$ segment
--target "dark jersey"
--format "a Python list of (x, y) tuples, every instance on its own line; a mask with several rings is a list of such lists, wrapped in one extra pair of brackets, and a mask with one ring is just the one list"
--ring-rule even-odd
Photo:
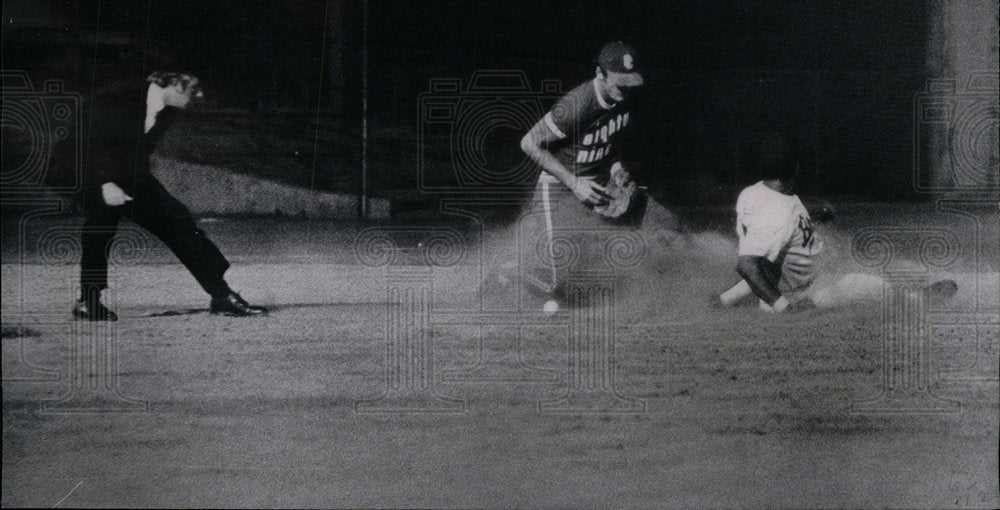
[[(150, 157), (162, 137), (179, 113), (179, 109), (167, 106), (157, 114), (155, 126), (147, 133), (143, 132), (146, 104), (145, 89), (128, 84), (117, 88), (109, 86), (110, 91), (96, 94), (81, 105), (83, 134), (81, 159), (77, 160), (72, 152), (73, 148), (69, 143), (58, 144), (53, 148), (51, 161), (45, 181), (48, 186), (68, 191), (63, 196), (79, 203), (88, 204), (101, 200), (101, 188), (104, 183), (113, 182), (131, 195), (138, 183), (154, 178), (150, 166)], [(74, 185), (81, 188), (69, 191)]]
[(570, 91), (558, 101), (544, 118), (546, 126), (561, 139), (552, 143), (549, 148), (558, 160), (568, 169), (577, 175), (594, 176), (599, 178), (608, 176), (611, 164), (619, 160), (617, 156), (619, 135), (629, 122), (629, 110), (620, 103), (608, 104), (597, 94), (595, 81), (588, 81)]
[(156, 121), (148, 133), (143, 130), (146, 108), (145, 93), (140, 96), (123, 98), (116, 101), (105, 101), (97, 104), (91, 109), (92, 133), (86, 148), (87, 160), (87, 181), (99, 186), (105, 182), (114, 182), (128, 192), (135, 182), (151, 178), (150, 158), (159, 142), (176, 118), (180, 110), (166, 105), (156, 116)]

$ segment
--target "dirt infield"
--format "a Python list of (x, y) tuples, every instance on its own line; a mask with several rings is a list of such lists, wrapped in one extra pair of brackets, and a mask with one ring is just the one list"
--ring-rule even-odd
[[(929, 277), (952, 277), (960, 291), (948, 302), (930, 302), (920, 318), (926, 350), (901, 362), (921, 369), (885, 380), (887, 368), (901, 364), (883, 343), (895, 325), (875, 302), (774, 317), (752, 309), (715, 310), (708, 297), (732, 283), (732, 237), (727, 228), (687, 233), (617, 288), (608, 319), (590, 305), (568, 306), (549, 317), (527, 296), (516, 311), (480, 306), (476, 282), (478, 249), (469, 230), (448, 227), (317, 223), (295, 220), (219, 220), (200, 223), (235, 263), (229, 277), (246, 298), (273, 307), (269, 317), (250, 320), (211, 316), (195, 281), (155, 242), (120, 251), (112, 290), (121, 321), (100, 327), (68, 320), (75, 268), (69, 251), (42, 249), (45, 233), (73, 224), (58, 218), (3, 228), (3, 506), (414, 507), (998, 507), (998, 280), (995, 208), (970, 238), (963, 219), (924, 208), (859, 206), (845, 212), (827, 236), (839, 270), (865, 270), (852, 255), (852, 239), (874, 216), (897, 228), (942, 226), (962, 241)], [(389, 264), (377, 242), (359, 246), (373, 231), (396, 244), (397, 259)], [(428, 236), (458, 233), (462, 243), (434, 251)], [(899, 396), (895, 411), (880, 395)]]

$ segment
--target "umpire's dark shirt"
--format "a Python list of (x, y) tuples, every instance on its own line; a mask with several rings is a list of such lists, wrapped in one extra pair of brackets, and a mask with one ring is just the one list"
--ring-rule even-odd
[[(153, 179), (150, 166), (150, 157), (159, 141), (176, 117), (179, 109), (167, 106), (157, 114), (155, 126), (147, 133), (143, 133), (145, 118), (147, 85), (143, 79), (141, 86), (123, 85), (113, 85), (91, 98), (85, 98), (82, 110), (83, 155), (79, 163), (82, 170), (82, 189), (70, 197), (85, 208), (92, 207), (93, 200), (101, 200), (101, 186), (112, 181), (130, 195), (144, 180)], [(52, 165), (47, 174), (46, 183), (58, 187), (64, 187), (71, 184), (76, 177), (72, 162), (63, 154), (54, 154)], [(56, 151), (65, 150), (65, 147), (57, 147)]]

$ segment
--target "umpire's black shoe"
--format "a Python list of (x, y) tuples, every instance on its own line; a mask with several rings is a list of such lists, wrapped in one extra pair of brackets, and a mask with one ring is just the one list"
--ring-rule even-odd
[(118, 317), (115, 313), (107, 308), (100, 302), (99, 297), (95, 297), (90, 299), (81, 299), (76, 302), (73, 311), (74, 318), (78, 320), (101, 321), (117, 321)]
[(224, 296), (213, 298), (210, 305), (210, 313), (239, 317), (263, 315), (267, 314), (267, 309), (263, 307), (251, 305), (238, 294), (234, 292), (230, 292)]

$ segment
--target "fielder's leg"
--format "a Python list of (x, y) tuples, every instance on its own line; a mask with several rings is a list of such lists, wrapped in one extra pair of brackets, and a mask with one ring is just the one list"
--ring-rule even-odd
[[(554, 208), (550, 178), (543, 174), (539, 179), (533, 202), (541, 205), (541, 228), (535, 227), (540, 222), (536, 214), (528, 214), (522, 220), (521, 241), (526, 245), (522, 247), (523, 261), (541, 259), (541, 267), (536, 266), (525, 268), (524, 277), (529, 288), (544, 294), (552, 294), (556, 292), (558, 285), (558, 271), (556, 265), (556, 255), (553, 215)], [(539, 254), (538, 243), (542, 244)], [(533, 257), (532, 252), (541, 257)]]
[(550, 195), (549, 182), (543, 180), (542, 185), (542, 203), (544, 211), (546, 242), (548, 253), (548, 257), (550, 280), (550, 292), (556, 288), (558, 281), (557, 269), (555, 263), (555, 254), (551, 199)]

